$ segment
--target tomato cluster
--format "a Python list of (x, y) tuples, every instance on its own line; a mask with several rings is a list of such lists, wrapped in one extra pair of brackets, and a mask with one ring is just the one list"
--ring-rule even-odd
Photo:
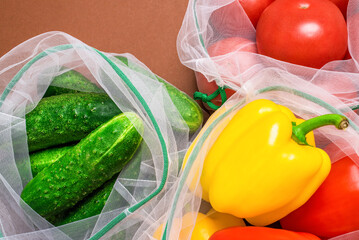
[(334, 60), (340, 60), (345, 57), (347, 49), (347, 40), (348, 36), (347, 32), (346, 23), (343, 15), (337, 6), (328, 0), (276, 0), (269, 6), (263, 12), (258, 22), (256, 31), (257, 44), (259, 53), (280, 60), (292, 63), (315, 68), (320, 68), (327, 63)]
[[(328, 62), (350, 58), (348, 50), (348, 36), (346, 20), (346, 15), (348, 0), (237, 0), (216, 10), (211, 14), (210, 22), (218, 36), (223, 38), (208, 47), (208, 55), (217, 59), (222, 55), (230, 53), (239, 52), (238, 48), (251, 42), (251, 47), (243, 47), (240, 51), (245, 52), (258, 53), (282, 61), (313, 68), (321, 68)], [(251, 67), (254, 63), (253, 59), (243, 58), (242, 59), (231, 56), (229, 57), (236, 60), (225, 65), (229, 72), (236, 72), (240, 74), (244, 71)], [(197, 82), (200, 91), (209, 95), (218, 87), (214, 81), (209, 82), (202, 74), (197, 73)], [(256, 39), (246, 39), (237, 36), (241, 35), (250, 22), (256, 31)], [(228, 97), (232, 95), (233, 91), (227, 91)], [(219, 96), (215, 101), (220, 101)]]
[(258, 53), (280, 60), (309, 67), (319, 68), (331, 61), (344, 59), (346, 57), (348, 46), (347, 40), (348, 36), (346, 24), (346, 15), (348, 0), (254, 0), (238, 0), (213, 12), (211, 18), (211, 22), (216, 31), (222, 35), (230, 35), (234, 36), (243, 29), (243, 22), (246, 17), (245, 14), (239, 14), (242, 9), (246, 14), (248, 18), (256, 29), (256, 42), (258, 46)]

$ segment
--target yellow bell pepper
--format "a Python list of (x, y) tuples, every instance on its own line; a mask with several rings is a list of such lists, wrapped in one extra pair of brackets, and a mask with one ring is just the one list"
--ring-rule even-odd
[[(269, 100), (259, 99), (248, 104), (231, 116), (218, 124), (221, 132), (210, 148), (202, 148), (207, 152), (204, 162), (200, 181), (202, 188), (202, 198), (210, 202), (213, 208), (219, 212), (228, 213), (241, 218), (246, 218), (252, 225), (264, 226), (277, 221), (305, 203), (312, 195), (324, 180), (330, 171), (331, 163), (327, 154), (322, 150), (314, 146), (312, 130), (322, 126), (331, 124), (343, 129), (349, 125), (347, 119), (341, 115), (331, 114), (321, 116), (305, 121), (296, 118), (290, 110)], [(305, 137), (308, 133), (312, 135), (310, 139)], [(204, 126), (203, 131), (207, 128)]]
[[(182, 219), (174, 219), (175, 226), (182, 226), (180, 233), (179, 240), (191, 239), (192, 240), (208, 240), (212, 234), (213, 234), (217, 231), (230, 227), (239, 226), (244, 227), (245, 225), (244, 221), (241, 219), (228, 214), (216, 212), (215, 210), (211, 209), (207, 214), (190, 212), (185, 214)], [(156, 239), (161, 240), (161, 236), (163, 231), (164, 224), (162, 224), (156, 231), (153, 236)], [(195, 223), (193, 228), (193, 219), (197, 216)]]
[[(213, 113), (212, 114), (208, 119), (205, 124), (192, 143), (189, 147), (185, 155), (183, 161), (182, 168), (183, 170), (186, 165), (188, 160), (193, 151), (193, 149), (196, 145), (198, 141), (202, 136), (209, 126), (218, 118), (228, 110), (234, 106), (226, 103), (225, 105), (224, 105)], [(191, 191), (198, 197), (202, 197), (202, 193), (201, 193), (200, 189), (197, 188), (197, 184), (199, 180), (200, 174), (201, 162), (199, 158), (201, 158), (202, 153), (197, 156), (196, 160), (191, 167), (190, 175), (187, 179), (186, 183)], [(213, 130), (212, 135), (218, 135), (221, 131), (222, 130), (219, 125), (218, 127), (217, 127)], [(230, 118), (226, 116), (222, 121), (220, 125), (225, 125), (229, 122)], [(206, 146), (209, 139), (207, 139), (203, 145)]]

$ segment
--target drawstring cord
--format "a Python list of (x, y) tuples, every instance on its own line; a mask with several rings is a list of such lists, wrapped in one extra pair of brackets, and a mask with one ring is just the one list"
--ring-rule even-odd
[[(227, 100), (227, 96), (225, 90), (226, 88), (230, 88), (226, 86), (222, 87), (220, 87), (218, 86), (217, 90), (211, 94), (209, 95), (206, 94), (198, 91), (194, 93), (193, 98), (196, 100), (200, 100), (205, 103), (208, 104), (209, 107), (215, 110), (219, 109), (226, 101)], [(219, 94), (221, 97), (221, 101), (222, 101), (220, 106), (218, 106), (211, 102), (214, 98), (216, 98)]]

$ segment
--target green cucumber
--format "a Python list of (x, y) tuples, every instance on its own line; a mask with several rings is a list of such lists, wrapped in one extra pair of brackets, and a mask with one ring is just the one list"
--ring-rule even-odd
[[(167, 82), (162, 78), (156, 75), (155, 76), (156, 80), (164, 84), (167, 90), (169, 96), (183, 119), (179, 119), (174, 115), (169, 114), (169, 119), (172, 123), (176, 123), (180, 121), (187, 125), (190, 133), (196, 132), (201, 126), (203, 122), (203, 113), (201, 108), (196, 101), (189, 96), (185, 93), (174, 86)], [(117, 56), (113, 58), (115, 62), (121, 61), (121, 63), (135, 71), (139, 72), (146, 76), (153, 78), (152, 74), (142, 67), (134, 63), (129, 61), (126, 57), (121, 56)], [(174, 124), (175, 127), (178, 124)]]
[[(66, 211), (50, 218), (48, 221), (52, 223), (56, 226), (62, 225), (87, 218), (100, 214), (102, 210), (105, 205), (107, 200), (111, 193), (116, 180), (119, 175), (114, 175), (114, 177), (79, 202), (73, 207)], [(126, 166), (125, 172), (121, 172), (121, 177), (128, 179), (138, 179), (140, 171), (141, 161), (141, 157), (137, 156), (131, 159), (131, 161)], [(133, 191), (133, 187), (129, 187), (127, 191)], [(143, 143), (140, 146), (141, 149), (144, 145)]]
[(84, 137), (97, 127), (121, 112), (120, 110), (107, 94), (96, 93), (69, 93), (43, 98), (33, 110), (26, 115), (26, 126), (28, 141), (28, 146), (30, 152), (62, 144), (78, 141)]
[(144, 128), (142, 120), (134, 113), (122, 113), (103, 124), (83, 139), (64, 155), (51, 165), (42, 171), (27, 184), (21, 193), (21, 197), (32, 209), (45, 218), (58, 214), (70, 208), (115, 175), (120, 172), (123, 167), (132, 157), (137, 150), (142, 140), (142, 135)]
[(56, 220), (55, 218), (54, 226), (58, 226), (66, 224), (91, 217), (100, 214), (106, 203), (106, 202), (110, 195), (117, 178), (117, 175), (115, 175), (100, 187), (94, 191), (85, 198), (79, 202), (72, 208), (63, 214), (60, 214)]
[(74, 146), (63, 146), (61, 147), (56, 147), (38, 151), (31, 154), (30, 153), (30, 158), (31, 168), (33, 176), (34, 177), (40, 172), (44, 169), (49, 166), (56, 161)]
[(169, 120), (172, 122), (181, 121), (188, 126), (190, 133), (194, 133), (201, 127), (203, 120), (203, 114), (202, 110), (197, 103), (186, 94), (157, 76), (156, 77), (158, 81), (164, 83), (170, 98), (173, 102), (174, 106), (176, 107), (182, 118), (183, 119), (179, 119), (175, 115), (169, 114)]
[(50, 85), (45, 93), (44, 97), (50, 97), (48, 96), (58, 95), (66, 93), (90, 92), (97, 93), (104, 93), (104, 91), (81, 74), (78, 72), (74, 70), (70, 70), (58, 76), (57, 76), (52, 80), (51, 85)]

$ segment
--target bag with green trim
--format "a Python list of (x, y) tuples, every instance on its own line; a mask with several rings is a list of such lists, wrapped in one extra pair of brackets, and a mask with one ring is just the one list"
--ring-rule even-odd
[[(335, 162), (344, 156), (349, 156), (358, 167), (358, 162), (352, 154), (359, 154), (358, 117), (359, 97), (358, 36), (359, 15), (358, 0), (344, 1), (325, 1), (265, 0), (261, 1), (231, 0), (190, 0), (177, 39), (177, 49), (181, 63), (195, 71), (199, 92), (195, 93), (194, 98), (202, 101), (207, 108), (217, 114), (218, 121), (226, 114), (230, 114), (258, 98), (269, 99), (288, 107), (296, 116), (306, 119), (327, 113), (337, 113), (346, 115), (350, 120), (350, 127), (344, 131), (327, 128), (315, 130), (316, 144), (321, 148), (332, 145), (331, 160)], [(204, 162), (211, 145), (216, 139), (216, 135), (206, 143), (206, 137), (217, 125), (225, 127), (214, 122), (210, 125), (206, 124), (203, 129), (207, 129), (192, 147), (192, 154), (188, 156), (186, 167), (182, 169), (181, 182), (176, 193), (176, 198), (170, 215), (163, 218), (161, 235), (163, 239), (178, 239), (182, 237), (189, 239), (186, 234), (192, 232), (196, 234), (203, 229), (204, 221), (193, 227), (197, 218), (199, 222), (210, 206), (198, 197), (203, 189), (198, 178), (205, 166)], [(328, 212), (317, 211), (317, 215), (311, 218), (315, 223), (311, 224), (308, 218), (298, 219), (299, 214), (305, 212), (310, 216), (309, 211), (298, 212), (292, 220), (296, 223), (299, 230), (305, 231), (303, 222), (312, 226), (320, 226), (327, 216), (328, 221), (336, 224), (335, 228), (341, 231), (333, 240), (359, 240), (359, 226), (354, 226), (359, 201), (333, 193), (333, 198), (328, 201)], [(220, 182), (223, 189), (230, 189), (232, 182), (227, 179)], [(250, 169), (244, 174), (258, 180), (255, 170)], [(352, 179), (359, 177), (354, 165)], [(239, 148), (240, 137), (231, 148)], [(227, 198), (240, 202), (232, 193)], [(230, 165), (234, 165), (237, 160), (241, 160), (241, 153)], [(329, 224), (323, 223), (322, 229), (331, 228)], [(256, 186), (251, 181), (247, 181), (248, 186)], [(213, 130), (213, 134), (219, 134), (219, 129)], [(181, 232), (184, 223), (188, 227)], [(350, 194), (359, 189), (346, 191)], [(340, 206), (334, 207), (341, 198)], [(316, 206), (326, 204), (318, 201)], [(341, 5), (342, 9), (337, 8), (335, 4)], [(219, 164), (212, 168), (220, 169)], [(238, 208), (245, 209), (240, 203)], [(348, 226), (341, 225), (349, 222)], [(329, 239), (323, 235), (322, 239)]]
[[(199, 91), (203, 93), (197, 96), (209, 110), (217, 109), (224, 101), (241, 88), (244, 83), (260, 72), (269, 69), (275, 70), (278, 74), (285, 73), (297, 78), (303, 79), (335, 95), (344, 101), (351, 103), (359, 100), (357, 80), (359, 76), (359, 70), (357, 62), (357, 40), (359, 20), (358, 8), (355, 7), (358, 0), (350, 1), (348, 9), (348, 1), (342, 1), (338, 4), (345, 9), (342, 14), (339, 9), (333, 3), (324, 3), (326, 11), (320, 11), (325, 8), (316, 7), (311, 13), (306, 14), (300, 7), (292, 6), (293, 13), (279, 9), (276, 16), (272, 13), (276, 21), (282, 21), (274, 23), (267, 20), (268, 24), (261, 28), (261, 13), (267, 10), (275, 4), (279, 4), (284, 1), (263, 0), (259, 1), (233, 0), (214, 1), (210, 0), (189, 0), (188, 5), (177, 40), (178, 55), (182, 64), (195, 71)], [(300, 18), (311, 16), (314, 18), (294, 25), (293, 14), (303, 14)], [(225, 88), (226, 97), (218, 96), (218, 92), (213, 95), (218, 87)], [(337, 20), (317, 22), (315, 18), (330, 19), (333, 17)], [(315, 27), (306, 27), (305, 23), (315, 21)], [(315, 11), (326, 16), (312, 16)], [(285, 27), (289, 22), (293, 24), (293, 28)], [(334, 27), (335, 24), (340, 24), (341, 31)], [(329, 26), (322, 26), (324, 22), (330, 24)], [(313, 2), (309, 0), (305, 4), (309, 5)], [(306, 64), (307, 60), (316, 64)], [(260, 36), (261, 31), (267, 31)], [(282, 17), (286, 14), (287, 18)]]
[(148, 239), (148, 233), (172, 205), (182, 159), (192, 139), (202, 126), (203, 111), (193, 99), (151, 71), (131, 54), (119, 54), (102, 52), (65, 33), (56, 31), (42, 34), (22, 43), (0, 58), (0, 116), (1, 120), (0, 143), (0, 240), (44, 239)]
[[(275, 206), (282, 207), (276, 218), (276, 222), (305, 203), (318, 188), (320, 184), (307, 196), (288, 193), (293, 202), (282, 202), (280, 195), (287, 195), (288, 189), (275, 196), (267, 187), (279, 189), (284, 185), (286, 180), (291, 181), (303, 173), (307, 174), (312, 171), (307, 167), (315, 162), (315, 155), (309, 154), (306, 158), (308, 165), (303, 162), (303, 169), (297, 169), (295, 176), (287, 175), (285, 179), (280, 180), (282, 176), (270, 165), (276, 157), (271, 156), (267, 159), (266, 155), (277, 150), (276, 144), (290, 144), (291, 134), (287, 140), (280, 136), (285, 130), (278, 130), (284, 126), (275, 120), (278, 115), (273, 112), (273, 108), (265, 105), (252, 111), (247, 109), (245, 113), (237, 114), (248, 104), (258, 100), (267, 99), (288, 108), (281, 113), (290, 110), (293, 114), (286, 116), (287, 120), (298, 118), (309, 119), (327, 114), (338, 114), (346, 117), (348, 121), (348, 127), (343, 130), (339, 130), (333, 126), (324, 126), (314, 130), (315, 147), (326, 150), (330, 158), (320, 163), (327, 166), (341, 160), (346, 155), (354, 162), (350, 176), (353, 180), (359, 178), (359, 172), (355, 165), (359, 166), (358, 156), (359, 150), (359, 117), (353, 110), (358, 108), (359, 104), (349, 105), (337, 97), (300, 78), (294, 78), (287, 74), (278, 74), (272, 69), (260, 73), (242, 85), (245, 90), (236, 93), (211, 115), (191, 145), (185, 156), (178, 186), (175, 193), (174, 202), (168, 214), (164, 215), (153, 232), (154, 239), (205, 239), (216, 231), (231, 226), (244, 226), (239, 220), (245, 218), (249, 221), (255, 219), (254, 215), (247, 218), (244, 214), (258, 214), (246, 210), (247, 206), (251, 207), (256, 206), (257, 201), (264, 206), (273, 202)], [(313, 224), (326, 226), (336, 218), (344, 220), (335, 220), (336, 228), (342, 232), (331, 240), (354, 240), (359, 238), (359, 226), (355, 220), (358, 207), (358, 203), (350, 197), (336, 194), (332, 191), (333, 197), (327, 200), (322, 198), (322, 204), (327, 204), (331, 207), (327, 213), (318, 211), (312, 220), (321, 219)], [(273, 153), (291, 162), (299, 160), (288, 147), (284, 152)], [(354, 195), (358, 192), (359, 188), (348, 185), (348, 194)], [(338, 211), (334, 210), (336, 201), (347, 202), (349, 206), (338, 206)], [(268, 218), (275, 210), (263, 212), (263, 218)], [(253, 199), (251, 194), (262, 197), (252, 203), (247, 199)], [(278, 221), (267, 227), (281, 228)], [(352, 210), (351, 218), (347, 219), (345, 214), (340, 214)], [(312, 183), (305, 183), (297, 179), (303, 186), (312, 187)], [(261, 131), (262, 125), (270, 126), (267, 132)], [(245, 195), (241, 193), (246, 186), (250, 186)], [(299, 225), (297, 231), (305, 232), (305, 228)], [(213, 214), (214, 210), (219, 212), (212, 218), (207, 216)], [(321, 214), (325, 216), (334, 216), (326, 221)], [(348, 184), (341, 181), (335, 187)], [(262, 171), (266, 173), (266, 177), (259, 175)], [(258, 160), (258, 165), (253, 165), (254, 160)], [(269, 137), (261, 141), (262, 135)], [(273, 180), (278, 184), (267, 183)], [(263, 158), (255, 159), (258, 154)], [(285, 162), (286, 169), (283, 173), (289, 171)], [(294, 224), (297, 220), (292, 218)], [(309, 221), (308, 226), (313, 226)], [(236, 235), (239, 240), (241, 235)], [(297, 189), (294, 185), (291, 189)], [(258, 224), (254, 221), (250, 224)], [(236, 215), (237, 221), (233, 220)]]

